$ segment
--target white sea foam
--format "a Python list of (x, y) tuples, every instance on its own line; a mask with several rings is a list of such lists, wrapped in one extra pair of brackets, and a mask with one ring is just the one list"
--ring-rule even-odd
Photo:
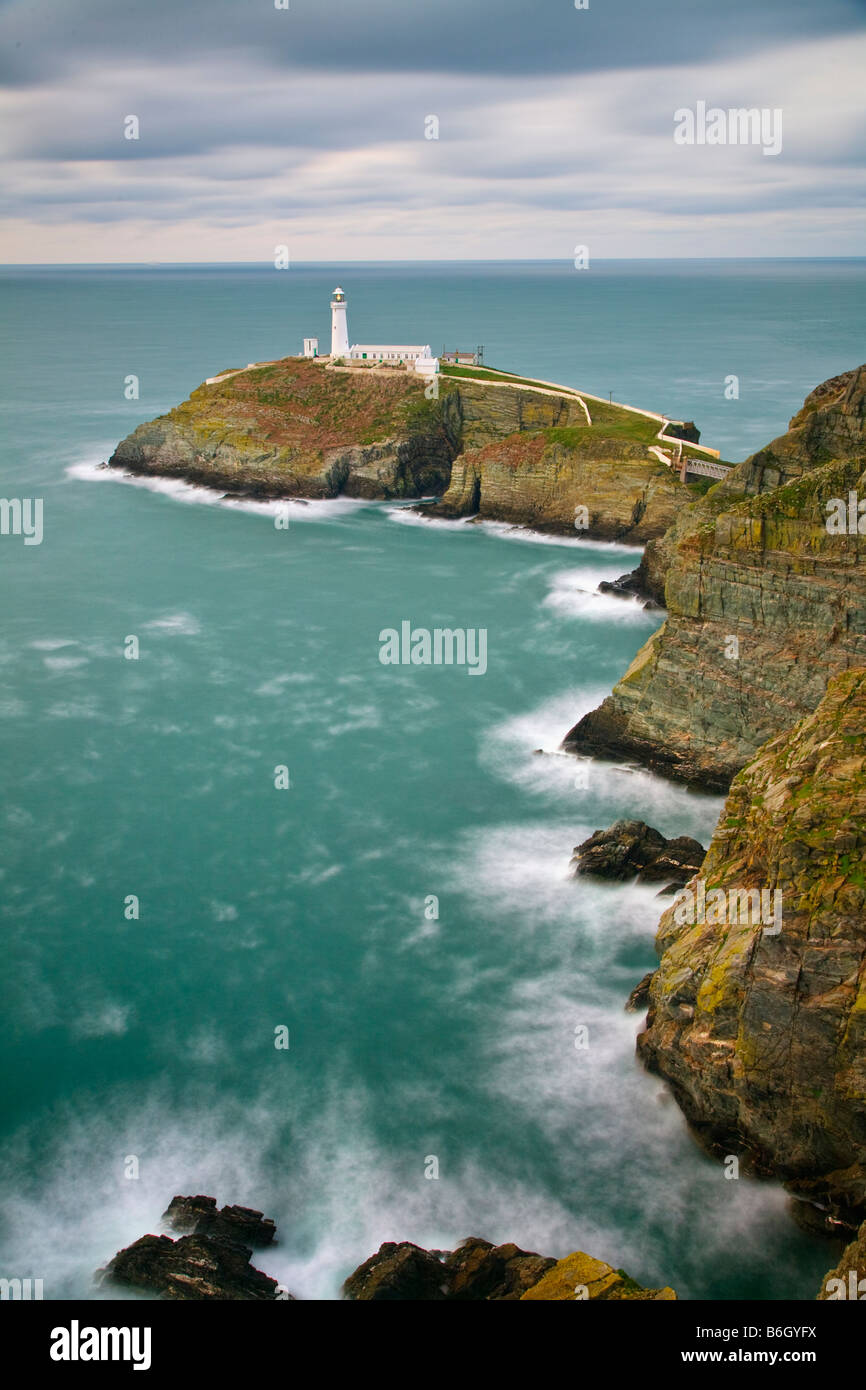
[(161, 632), (167, 635), (191, 636), (198, 635), (201, 629), (198, 620), (191, 614), (182, 611), (149, 620), (141, 625), (143, 629)]
[[(484, 921), (484, 938), (460, 964), (464, 1006), (477, 1008), (487, 1058), (478, 1071), (484, 1085), (527, 1134), (542, 1133), (547, 1159), (559, 1169), (561, 1181), (570, 1171), (581, 1194), (580, 1218), (571, 1233), (571, 1244), (628, 1268), (639, 1279), (665, 1280), (665, 1247), (681, 1234), (692, 1252), (680, 1258), (680, 1278), (706, 1278), (706, 1262), (718, 1255), (729, 1259), (733, 1241), (753, 1267), (769, 1264), (768, 1237), (779, 1238), (787, 1221), (784, 1195), (776, 1186), (725, 1182), (721, 1165), (696, 1155), (680, 1112), (661, 1083), (647, 1076), (634, 1061), (634, 1038), (639, 1021), (623, 1012), (624, 999), (637, 978), (635, 949), (644, 941), (648, 957), (661, 908), (652, 888), (572, 879), (566, 870), (570, 843), (590, 828), (574, 821), (508, 824), (466, 833), (453, 863), (451, 890), (466, 895), (470, 920)], [(508, 953), (510, 970), (493, 980), (483, 967), (498, 951)], [(536, 1248), (558, 1253), (555, 1230), (533, 1233)], [(614, 1217), (628, 1205), (639, 1220)]]
[(79, 1037), (92, 1038), (111, 1036), (122, 1036), (128, 1031), (130, 1012), (130, 1008), (122, 1003), (106, 1001), (84, 1012), (73, 1024), (73, 1033)]
[(88, 664), (88, 658), (83, 656), (79, 657), (69, 656), (61, 656), (47, 657), (43, 657), (43, 664), (47, 670), (58, 672), (68, 672), (84, 666)]
[(416, 504), (399, 506), (389, 505), (382, 509), (391, 520), (407, 525), (438, 527), (451, 530), (460, 530), (467, 535), (476, 532), (501, 539), (580, 550), (590, 554), (617, 556), (623, 568), (616, 571), (618, 576), (631, 563), (632, 568), (637, 564), (641, 553), (640, 548), (617, 542), (593, 540), (580, 536), (543, 532), (526, 525), (490, 520), (478, 520), (476, 516), (452, 518), (437, 515), (434, 509), (415, 510)]
[(544, 605), (566, 618), (602, 622), (612, 625), (625, 623), (646, 626), (647, 633), (659, 626), (665, 614), (657, 609), (644, 609), (644, 600), (633, 596), (623, 597), (598, 592), (599, 582), (616, 579), (622, 570), (591, 568), (587, 567), (558, 572), (553, 578), (550, 590), (544, 601)]
[(65, 469), (67, 476), (81, 481), (123, 483), (166, 496), (175, 501), (194, 504), (217, 506), (272, 518), (288, 513), (289, 523), (319, 521), (347, 515), (372, 505), (364, 500), (343, 497), (310, 500), (290, 499), (261, 501), (226, 496), (224, 492), (177, 478), (162, 476), (146, 476), (128, 473), (116, 468), (108, 468), (94, 459), (78, 461)]
[(491, 727), (483, 736), (479, 756), (483, 766), (492, 774), (583, 820), (591, 813), (595, 828), (623, 816), (646, 820), (667, 835), (690, 834), (708, 844), (725, 801), (722, 796), (690, 791), (683, 785), (624, 762), (572, 756), (559, 747), (566, 733), (587, 713), (598, 706), (609, 692), (603, 688), (593, 691), (579, 690), (554, 696), (533, 709)]

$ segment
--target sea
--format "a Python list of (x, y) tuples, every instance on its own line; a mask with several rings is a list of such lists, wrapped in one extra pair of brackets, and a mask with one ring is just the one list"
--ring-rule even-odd
[[(625, 765), (579, 764), (557, 752), (564, 733), (608, 692), (664, 615), (597, 593), (598, 583), (634, 568), (637, 549), (491, 524), (432, 522), (402, 504), (343, 500), (290, 505), (288, 527), (276, 525), (274, 510), (175, 481), (131, 479), (99, 468), (119, 440), (221, 370), (299, 352), (305, 335), (328, 345), (330, 291), (345, 288), (351, 339), (483, 349), (485, 362), (698, 423), (704, 442), (736, 462), (781, 432), (814, 385), (862, 362), (866, 260), (693, 261), (598, 261), (585, 270), (556, 262), (10, 267), (2, 268), (2, 497), (42, 503), (42, 535), (0, 534), (0, 736), (4, 782), (1, 865), (3, 1069), (0, 1132), (0, 1276), (43, 1279), (45, 1298), (100, 1298), (93, 1273), (134, 1238), (156, 1230), (173, 1194), (202, 1194), (260, 1209), (278, 1224), (278, 1244), (254, 1260), (301, 1299), (338, 1299), (343, 1279), (386, 1240), (449, 1250), (471, 1234), (559, 1257), (579, 1248), (685, 1299), (812, 1299), (836, 1252), (795, 1225), (779, 1184), (754, 1180), (697, 1147), (665, 1085), (634, 1060), (640, 1017), (623, 1010), (628, 993), (655, 961), (653, 937), (663, 905), (652, 888), (574, 880), (569, 864), (575, 844), (623, 815), (708, 842), (723, 802)], [(402, 625), (486, 630), (487, 669), (381, 664), (380, 633)]]

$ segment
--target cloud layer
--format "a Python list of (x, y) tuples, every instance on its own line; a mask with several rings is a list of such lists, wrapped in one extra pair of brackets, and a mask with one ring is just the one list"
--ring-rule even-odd
[[(292, 0), (288, 10), (234, 0), (151, 0), (146, 8), (118, 6), (105, 0), (69, 0), (60, 13), (9, 0), (0, 6), (0, 50), (6, 54), (0, 105), (5, 260), (270, 260), (276, 243), (288, 242), (294, 259), (570, 257), (580, 242), (595, 255), (859, 255), (863, 248), (864, 69), (866, 34), (862, 1), (732, 1), (719, 12), (684, 1), (593, 0), (583, 12), (564, 0), (438, 0), (438, 4)], [(680, 146), (673, 141), (674, 111), (701, 101), (711, 106), (778, 108), (784, 114), (782, 151), (770, 158), (756, 145)], [(138, 117), (139, 139), (123, 136), (128, 116)], [(438, 119), (438, 139), (429, 139), (432, 115)]]

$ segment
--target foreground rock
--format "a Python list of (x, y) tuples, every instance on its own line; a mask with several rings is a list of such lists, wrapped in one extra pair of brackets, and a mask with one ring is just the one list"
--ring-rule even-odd
[[(686, 1116), (715, 1152), (740, 1155), (759, 1172), (780, 1175), (800, 1198), (819, 1205), (825, 1229), (851, 1227), (866, 1218), (866, 720), (866, 670), (836, 676), (815, 713), (764, 747), (733, 783), (701, 873), (705, 900), (713, 888), (725, 896), (701, 907), (697, 882), (690, 903), (672, 906), (662, 917), (657, 940), (661, 961), (651, 984), (647, 1030), (637, 1040), (645, 1065), (668, 1079)], [(774, 895), (772, 916), (747, 906), (744, 890)]]
[(642, 883), (684, 884), (697, 873), (704, 859), (705, 850), (699, 842), (686, 836), (667, 839), (658, 831), (639, 820), (619, 820), (606, 830), (599, 830), (575, 848), (571, 863), (577, 876), (590, 875), (616, 881), (635, 879)]
[(213, 1197), (174, 1197), (163, 1218), (173, 1229), (191, 1231), (175, 1240), (166, 1235), (147, 1234), (119, 1252), (96, 1277), (99, 1284), (133, 1288), (164, 1299), (191, 1301), (227, 1300), (258, 1301), (292, 1298), (272, 1278), (250, 1265), (253, 1245), (266, 1246), (273, 1240), (275, 1225), (253, 1209), (233, 1206), (218, 1210)]
[(649, 545), (636, 582), (642, 592), (662, 598), (669, 617), (644, 645), (609, 697), (566, 735), (563, 747), (577, 753), (632, 759), (663, 773), (721, 791), (763, 744), (817, 707), (831, 675), (866, 662), (866, 550), (862, 535), (827, 531), (829, 503), (866, 492), (866, 366), (824, 383), (808, 398), (786, 433), (736, 468), (703, 498), (682, 508), (665, 537)]
[(578, 1252), (560, 1261), (522, 1250), (514, 1244), (496, 1246), (478, 1237), (470, 1237), (453, 1251), (429, 1251), (408, 1242), (383, 1244), (378, 1252), (360, 1266), (344, 1283), (343, 1296), (352, 1301), (488, 1301), (604, 1299), (672, 1299), (676, 1296), (671, 1289), (645, 1290), (622, 1272)]
[(174, 1196), (162, 1218), (162, 1222), (177, 1232), (222, 1237), (255, 1248), (262, 1248), (272, 1243), (275, 1235), (275, 1223), (256, 1210), (239, 1206), (228, 1206), (218, 1209), (214, 1198), (200, 1195), (193, 1197)]

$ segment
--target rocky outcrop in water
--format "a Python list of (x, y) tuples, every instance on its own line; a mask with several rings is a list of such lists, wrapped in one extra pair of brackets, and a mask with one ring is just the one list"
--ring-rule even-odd
[(437, 380), (438, 397), (427, 400), (424, 378), (402, 371), (374, 369), (330, 369), (320, 362), (291, 358), (236, 372), (198, 387), (185, 402), (160, 418), (141, 425), (118, 445), (108, 465), (132, 473), (174, 476), (234, 494), (265, 498), (414, 498), (445, 494), (430, 516), (457, 517), (472, 514), (574, 535), (577, 509), (581, 534), (641, 543), (662, 535), (691, 491), (648, 449), (656, 440), (660, 421), (605, 403), (592, 403), (592, 425), (575, 393), (490, 380), (443, 376)]
[(175, 1196), (162, 1218), (163, 1223), (177, 1232), (220, 1237), (237, 1241), (252, 1248), (264, 1248), (273, 1242), (276, 1230), (275, 1223), (257, 1210), (234, 1205), (218, 1209), (215, 1198), (200, 1195), (192, 1197)]
[(684, 836), (667, 839), (658, 831), (639, 820), (619, 820), (605, 830), (598, 830), (574, 849), (571, 865), (576, 876), (588, 875), (616, 881), (635, 879), (641, 883), (684, 884), (699, 870), (705, 854), (703, 846), (691, 837)]
[(765, 746), (735, 778), (699, 878), (687, 886), (690, 898), (674, 903), (662, 917), (657, 940), (661, 963), (650, 984), (647, 1028), (637, 1041), (643, 1063), (667, 1080), (687, 1118), (712, 1151), (738, 1155), (757, 1172), (781, 1176), (799, 1199), (815, 1204), (824, 1230), (853, 1229), (866, 1212), (866, 669), (835, 676), (816, 711)]
[(567, 734), (563, 746), (568, 750), (636, 761), (669, 775), (722, 791), (763, 743), (817, 707), (831, 674), (866, 663), (866, 551), (863, 534), (828, 531), (828, 505), (832, 500), (866, 496), (866, 366), (826, 382), (809, 396), (786, 433), (739, 466), (702, 499), (684, 507), (664, 538), (648, 546), (639, 580), (644, 592), (663, 595), (668, 620), (643, 646), (610, 696)]
[(166, 1235), (147, 1234), (119, 1252), (95, 1277), (102, 1287), (114, 1285), (140, 1290), (146, 1295), (172, 1300), (191, 1301), (233, 1300), (248, 1301), (269, 1301), (292, 1298), (275, 1280), (251, 1265), (252, 1247), (267, 1247), (274, 1239), (275, 1225), (256, 1210), (231, 1205), (218, 1210), (215, 1199), (206, 1196), (174, 1197), (162, 1219), (172, 1230), (189, 1232), (175, 1240)]
[(429, 1251), (408, 1242), (384, 1244), (345, 1281), (342, 1295), (352, 1301), (509, 1301), (528, 1300), (559, 1301), (625, 1299), (675, 1299), (672, 1289), (649, 1290), (641, 1287), (626, 1274), (578, 1251), (560, 1261), (522, 1250), (514, 1244), (495, 1246), (479, 1237), (470, 1237), (452, 1251)]
[(267, 1301), (277, 1298), (278, 1286), (276, 1281), (250, 1265), (251, 1250), (235, 1242), (216, 1237), (193, 1235), (182, 1236), (176, 1242), (167, 1235), (151, 1235), (144, 1236), (118, 1253), (99, 1276), (100, 1284), (115, 1284), (139, 1289), (163, 1298), (188, 1301), (217, 1300)]

